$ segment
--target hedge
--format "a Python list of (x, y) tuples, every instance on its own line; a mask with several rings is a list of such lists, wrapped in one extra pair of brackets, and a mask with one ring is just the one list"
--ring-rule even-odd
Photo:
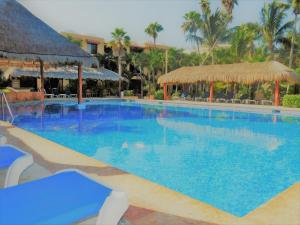
[(300, 95), (285, 95), (283, 99), (283, 106), (287, 107), (291, 107), (300, 108)]
[(159, 89), (161, 90), (157, 90), (154, 95), (155, 97), (155, 99), (159, 100), (163, 100), (164, 99), (164, 95), (163, 90)]

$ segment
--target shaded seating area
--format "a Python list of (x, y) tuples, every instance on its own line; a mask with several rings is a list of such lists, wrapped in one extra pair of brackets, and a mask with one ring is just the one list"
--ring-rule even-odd
[[(78, 92), (76, 83), (77, 79), (77, 71), (75, 67), (58, 67), (56, 68), (49, 68), (44, 71), (44, 93), (46, 98), (72, 98), (77, 97), (77, 92)], [(83, 68), (83, 76), (82, 78), (86, 85), (84, 85), (83, 92), (85, 97), (99, 97), (99, 87), (97, 87), (97, 82), (106, 82), (104, 81), (113, 82), (118, 82), (122, 77), (118, 74), (114, 72), (104, 68), (97, 69), (89, 68)], [(35, 68), (25, 68), (13, 70), (10, 74), (12, 79), (20, 79), (24, 77), (32, 77), (36, 79), (37, 83), (41, 83), (40, 76), (40, 71)], [(60, 86), (56, 85), (56, 87), (51, 87), (51, 80), (57, 81)], [(37, 88), (40, 89), (40, 87)]]
[(78, 103), (82, 103), (82, 72), (83, 66), (88, 67), (97, 66), (98, 62), (96, 58), (87, 53), (75, 44), (70, 42), (64, 37), (38, 18), (36, 17), (21, 4), (19, 2), (10, 0), (0, 0), (0, 22), (1, 26), (0, 37), (0, 58), (8, 60), (7, 65), (6, 66), (10, 67), (10, 60), (25, 61), (33, 62), (34, 64), (38, 66), (41, 79), (41, 92), (42, 100), (44, 96), (44, 73), (45, 65), (52, 67), (64, 65), (72, 65), (77, 67), (78, 89)]
[[(295, 83), (300, 83), (300, 78), (296, 73), (296, 72), (284, 65), (276, 61), (271, 61), (267, 62), (245, 63), (214, 65), (210, 65), (187, 67), (183, 67), (161, 76), (158, 78), (158, 82), (164, 89), (164, 99), (169, 99), (170, 90), (173, 85), (179, 85), (183, 86), (190, 85), (195, 85), (199, 95), (193, 98), (198, 99), (202, 101), (215, 102), (243, 103), (246, 104), (270, 104), (270, 100), (277, 107), (280, 103), (280, 82)], [(252, 97), (251, 94), (243, 96), (236, 96), (236, 92), (231, 96), (217, 96), (216, 99), (214, 95), (215, 94), (214, 86), (219, 82), (236, 86), (243, 84), (248, 86), (250, 93), (251, 93), (251, 89), (254, 84), (258, 84), (271, 83), (273, 87), (273, 93), (271, 99), (261, 99), (259, 100)], [(204, 93), (199, 92), (199, 85), (205, 86)], [(208, 99), (203, 97), (205, 93), (209, 93)]]

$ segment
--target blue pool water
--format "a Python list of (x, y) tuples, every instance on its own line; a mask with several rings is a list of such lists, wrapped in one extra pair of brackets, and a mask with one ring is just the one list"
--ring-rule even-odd
[(14, 106), (14, 113), (18, 115), (14, 122), (18, 126), (89, 156), (131, 173), (172, 189), (238, 216), (243, 216), (300, 180), (300, 117), (294, 117), (258, 114), (196, 108), (189, 108), (158, 105), (151, 105), (115, 100), (104, 100), (87, 103), (86, 109), (79, 110), (71, 103), (52, 103), (45, 106), (43, 111), (40, 104)]

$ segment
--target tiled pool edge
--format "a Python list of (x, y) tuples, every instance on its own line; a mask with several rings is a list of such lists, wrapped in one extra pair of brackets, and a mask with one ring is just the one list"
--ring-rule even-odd
[[(221, 224), (267, 224), (278, 224), (279, 218), (274, 220), (275, 216), (286, 218), (286, 210), (288, 209), (292, 212), (297, 211), (295, 204), (291, 204), (290, 209), (286, 206), (286, 202), (282, 206), (280, 202), (273, 207), (269, 208), (269, 202), (279, 201), (275, 199), (285, 198), (289, 202), (294, 202), (294, 198), (289, 197), (289, 190), (295, 188), (298, 190), (300, 198), (300, 183), (298, 183), (278, 195), (262, 206), (258, 208), (243, 218), (239, 218), (208, 205), (156, 184), (128, 173), (124, 174), (109, 176), (104, 176), (93, 174), (95, 178), (100, 180), (117, 188), (127, 191), (129, 194), (131, 204), (139, 207), (147, 208), (166, 213), (198, 220)], [(47, 140), (22, 129), (12, 126), (6, 123), (1, 122), (0, 126), (6, 126), (9, 134), (23, 142), (46, 160), (57, 163), (70, 165), (75, 164), (90, 166), (101, 168), (108, 166), (107, 164), (101, 162), (83, 155), (67, 148)], [(286, 224), (299, 224), (300, 218), (294, 215)], [(285, 213), (281, 214), (277, 212), (284, 209)], [(46, 148), (41, 151), (40, 146), (47, 146)], [(265, 214), (264, 210), (265, 206), (268, 208)], [(62, 153), (65, 157), (61, 157)], [(274, 212), (277, 214), (273, 216)], [(59, 152), (59, 154), (54, 154)], [(300, 202), (298, 206), (300, 207)]]

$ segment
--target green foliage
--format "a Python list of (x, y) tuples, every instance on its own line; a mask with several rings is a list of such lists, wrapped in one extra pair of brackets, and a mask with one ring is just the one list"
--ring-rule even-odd
[(154, 95), (155, 99), (159, 100), (163, 100), (164, 98), (164, 94), (162, 89), (158, 89), (160, 90), (155, 91)]
[(293, 107), (300, 108), (300, 95), (285, 95), (283, 99), (283, 106), (288, 107)]
[(133, 90), (125, 90), (124, 92), (124, 96), (133, 96), (134, 95)]
[(231, 49), (232, 55), (235, 61), (237, 62), (241, 62), (246, 56), (252, 58), (254, 54), (255, 49), (255, 45), (254, 43), (260, 36), (260, 28), (258, 24), (252, 23), (246, 23), (248, 24), (243, 24), (232, 29), (232, 32), (230, 36)]
[(146, 86), (148, 91), (148, 95), (154, 95), (156, 90), (155, 85), (154, 84), (149, 82), (150, 81), (147, 81), (145, 86)]
[(179, 91), (175, 91), (172, 95), (172, 99), (175, 98), (173, 99), (178, 98), (182, 95), (181, 94)]
[(153, 38), (154, 42), (154, 44), (156, 44), (156, 40), (158, 36), (158, 33), (162, 31), (163, 31), (163, 29), (162, 25), (161, 25), (156, 22), (152, 23), (151, 23), (146, 27), (145, 32), (147, 34)]
[(235, 98), (241, 98), (248, 95), (249, 94), (249, 90), (247, 86), (245, 85), (240, 85), (239, 88), (239, 90), (236, 94)]
[(82, 47), (82, 40), (79, 40), (74, 38), (70, 35), (67, 35), (66, 37), (70, 42), (75, 44), (81, 47)]
[(293, 22), (289, 21), (285, 23), (285, 20), (287, 16), (287, 10), (289, 7), (289, 5), (285, 3), (281, 2), (277, 0), (274, 0), (273, 2), (265, 4), (261, 12), (262, 33), (265, 41), (266, 41), (269, 52), (271, 56), (272, 59), (273, 57), (275, 44), (277, 43), (281, 43), (283, 39), (284, 33), (287, 30), (292, 28)]

